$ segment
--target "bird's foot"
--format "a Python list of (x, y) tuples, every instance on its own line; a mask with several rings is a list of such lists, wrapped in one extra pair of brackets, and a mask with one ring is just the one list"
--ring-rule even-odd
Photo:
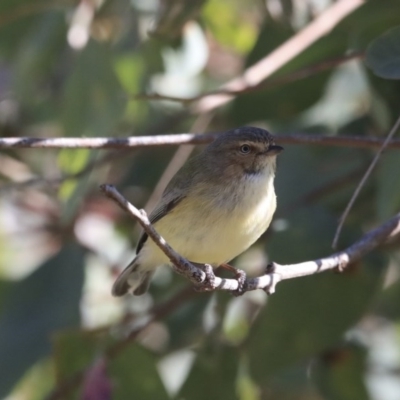
[(215, 275), (213, 269), (213, 267), (209, 264), (204, 264), (204, 268), (203, 269), (205, 273), (206, 277), (204, 283), (208, 288), (210, 290), (216, 289), (215, 288)]
[(233, 292), (233, 295), (237, 297), (243, 295), (245, 291), (246, 275), (245, 271), (244, 271), (240, 269), (235, 270), (237, 271), (235, 277), (238, 282), (238, 289)]
[(271, 261), (272, 262), (269, 262), (266, 268), (266, 271), (264, 271), (268, 274), (274, 273), (276, 270), (277, 264), (275, 262)]
[(278, 283), (280, 279), (276, 279), (276, 275), (275, 273), (277, 269), (278, 264), (274, 263), (276, 262), (271, 261), (267, 266), (266, 269), (266, 274), (270, 274), (271, 278), (271, 282), (268, 286), (264, 288), (264, 291), (269, 295), (273, 294), (275, 291), (276, 284)]
[(233, 290), (232, 294), (237, 297), (243, 295), (245, 291), (246, 275), (245, 271), (235, 268), (228, 264), (222, 264), (219, 266), (233, 273), (234, 273), (236, 279), (238, 283), (238, 287), (234, 292)]
[(215, 289), (215, 275), (212, 267), (210, 264), (206, 264), (192, 263), (193, 264), (197, 267), (204, 271), (205, 275), (205, 279), (199, 286), (195, 286), (195, 290), (199, 292), (204, 292), (211, 291)]

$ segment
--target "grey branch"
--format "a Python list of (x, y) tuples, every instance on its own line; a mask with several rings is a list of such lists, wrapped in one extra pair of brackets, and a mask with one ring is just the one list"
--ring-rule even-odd
[[(343, 270), (350, 264), (359, 260), (368, 253), (391, 238), (400, 234), (400, 212), (382, 225), (366, 234), (349, 247), (324, 258), (304, 262), (296, 264), (284, 265), (272, 263), (268, 266), (264, 275), (246, 280), (244, 285), (243, 292), (259, 289), (265, 290), (269, 294), (274, 293), (276, 284), (280, 281), (314, 274), (334, 269)], [(211, 283), (206, 278), (205, 273), (173, 250), (168, 244), (156, 231), (149, 221), (145, 212), (134, 207), (111, 185), (101, 185), (101, 190), (110, 198), (116, 202), (121, 208), (138, 221), (144, 230), (149, 236), (170, 259), (176, 272), (188, 278), (198, 289), (207, 291), (220, 290), (235, 292), (239, 289), (238, 281), (234, 279), (226, 279), (215, 276)]]
[(158, 233), (151, 224), (144, 210), (139, 210), (131, 204), (118, 192), (114, 186), (105, 184), (100, 186), (100, 189), (110, 198), (117, 202), (120, 207), (139, 222), (143, 229), (148, 235), (167, 256), (170, 260), (176, 272), (186, 277), (194, 283), (199, 284), (205, 281), (205, 273), (195, 266), (172, 249), (166, 241)]
[[(209, 143), (217, 137), (219, 133), (198, 134), (192, 133), (183, 133), (181, 134), (171, 134), (148, 136), (135, 136), (123, 138), (98, 138), (94, 137), (90, 138), (69, 137), (57, 138), (34, 138), (26, 137), (0, 138), (0, 149), (19, 148), (35, 148), (58, 149), (66, 148), (113, 149), (122, 149), (137, 148), (173, 145), (194, 144), (205, 144)], [(350, 136), (330, 136), (315, 134), (279, 134), (275, 136), (279, 143), (286, 144), (307, 144), (329, 146), (363, 148), (380, 148), (384, 141), (384, 139), (372, 137)], [(388, 143), (387, 147), (400, 149), (400, 139), (393, 139)]]

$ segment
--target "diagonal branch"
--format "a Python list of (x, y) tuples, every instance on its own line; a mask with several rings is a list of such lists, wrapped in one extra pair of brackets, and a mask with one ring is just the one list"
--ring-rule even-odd
[[(296, 264), (284, 265), (272, 263), (268, 266), (265, 274), (259, 277), (247, 279), (244, 285), (243, 292), (259, 289), (265, 290), (269, 294), (274, 292), (276, 284), (280, 281), (314, 274), (335, 269), (342, 271), (350, 264), (357, 261), (390, 238), (400, 234), (400, 213), (382, 225), (366, 234), (346, 249), (326, 257)], [(149, 221), (144, 211), (140, 211), (132, 205), (111, 185), (102, 185), (101, 190), (110, 198), (116, 202), (121, 208), (138, 221), (148, 235), (154, 240), (157, 245), (170, 259), (176, 272), (188, 278), (200, 289), (207, 290), (221, 290), (235, 292), (240, 288), (237, 279), (226, 279), (215, 276), (212, 281), (206, 280), (205, 273), (196, 267), (173, 250), (167, 243), (156, 231)]]
[(199, 94), (199, 95), (188, 98), (164, 95), (157, 93), (141, 93), (128, 97), (132, 100), (145, 100), (168, 101), (179, 102), (185, 104), (189, 104), (207, 97), (219, 95), (239, 96), (250, 93), (268, 90), (306, 78), (327, 70), (332, 69), (338, 66), (355, 59), (359, 59), (364, 57), (364, 52), (352, 52), (352, 53), (322, 61), (317, 63), (300, 69), (282, 76), (277, 77), (264, 81), (264, 80), (257, 84), (248, 84), (238, 89), (223, 88)]
[[(262, 59), (244, 71), (243, 74), (233, 79), (221, 87), (221, 89), (231, 91), (239, 91), (249, 86), (257, 85), (277, 71), (283, 66), (293, 59), (323, 36), (328, 34), (337, 24), (359, 7), (364, 4), (365, 0), (339, 0), (325, 10), (305, 27)], [(234, 96), (227, 94), (217, 94), (204, 97), (192, 106), (193, 113), (201, 113), (213, 110), (226, 104), (232, 100)]]
[(139, 210), (131, 204), (111, 185), (101, 185), (100, 188), (107, 196), (116, 201), (119, 206), (130, 215), (137, 220), (147, 234), (166, 255), (170, 260), (176, 272), (186, 277), (194, 283), (197, 284), (201, 283), (205, 281), (205, 273), (195, 266), (172, 249), (166, 241), (159, 235), (151, 224), (144, 210)]

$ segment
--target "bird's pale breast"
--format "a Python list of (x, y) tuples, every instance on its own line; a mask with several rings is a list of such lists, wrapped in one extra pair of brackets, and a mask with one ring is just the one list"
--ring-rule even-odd
[[(240, 185), (236, 185), (236, 189), (231, 193), (224, 193), (225, 201), (219, 192), (214, 195), (221, 197), (207, 200), (187, 198), (177, 205), (174, 209), (155, 224), (157, 230), (176, 251), (191, 261), (201, 263), (208, 263), (216, 266), (229, 261), (241, 253), (254, 243), (269, 226), (276, 207), (276, 198), (273, 183), (273, 175), (267, 173), (244, 177)], [(156, 265), (167, 263), (168, 259), (149, 238), (141, 252), (146, 259), (146, 263)], [(235, 198), (235, 207), (229, 206)]]

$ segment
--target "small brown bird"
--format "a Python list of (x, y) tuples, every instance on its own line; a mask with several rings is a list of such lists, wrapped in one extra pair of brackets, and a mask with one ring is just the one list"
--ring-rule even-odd
[[(222, 134), (199, 154), (191, 158), (172, 179), (163, 194), (161, 199), (149, 217), (155, 228), (174, 249), (191, 262), (202, 264), (210, 264), (214, 267), (224, 265), (252, 245), (269, 226), (276, 208), (276, 199), (274, 184), (276, 157), (284, 148), (275, 144), (273, 136), (264, 129), (252, 127), (241, 127)], [(129, 292), (139, 296), (147, 291), (152, 276), (158, 266), (171, 263), (166, 256), (144, 232), (138, 241), (136, 257), (121, 274), (113, 285), (112, 292), (113, 296), (121, 296)]]

